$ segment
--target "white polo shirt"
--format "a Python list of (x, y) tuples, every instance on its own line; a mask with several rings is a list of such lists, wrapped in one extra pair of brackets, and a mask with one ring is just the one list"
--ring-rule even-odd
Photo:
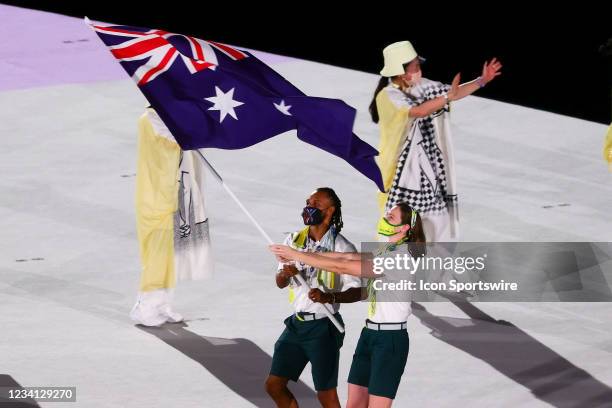
[[(408, 271), (389, 270), (379, 276), (368, 280), (368, 319), (377, 323), (400, 323), (405, 322), (412, 312), (411, 305), (411, 293), (406, 290), (394, 290), (384, 285), (397, 285), (406, 280), (410, 280), (413, 278)], [(377, 281), (375, 285), (373, 281)]]
[[(301, 275), (311, 288), (317, 288), (326, 293), (339, 292), (343, 292), (351, 288), (361, 288), (361, 278), (349, 275), (332, 273), (317, 269), (296, 261), (295, 265)], [(293, 304), (296, 312), (320, 313), (324, 313), (324, 306), (320, 303), (316, 303), (311, 301), (308, 296), (309, 289), (302, 286), (295, 278), (291, 278), (290, 283), (290, 289), (293, 293)], [(288, 235), (283, 244), (304, 252), (325, 252), (321, 244), (326, 240), (333, 239), (331, 236), (331, 227), (319, 241), (315, 241), (308, 236), (306, 237), (303, 248), (299, 248), (295, 242), (299, 235), (300, 231)], [(341, 234), (337, 234), (334, 244), (333, 252), (356, 252), (356, 247)], [(340, 303), (335, 303), (331, 305), (334, 313), (339, 311)], [(283, 264), (279, 263), (279, 270), (283, 269)]]
[(382, 301), (374, 302), (374, 306), (372, 305), (373, 301), (372, 297), (369, 297), (369, 307), (374, 307), (374, 313), (369, 313), (368, 316), (369, 320), (378, 323), (401, 323), (406, 321), (411, 314), (412, 310), (410, 301), (396, 301), (398, 302)]

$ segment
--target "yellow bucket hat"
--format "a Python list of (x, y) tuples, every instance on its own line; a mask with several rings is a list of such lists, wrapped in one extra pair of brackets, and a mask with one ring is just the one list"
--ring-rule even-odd
[(389, 45), (383, 49), (384, 65), (383, 69), (380, 71), (380, 75), (387, 77), (391, 77), (404, 74), (405, 72), (403, 65), (413, 60), (419, 56), (412, 45), (409, 41), (399, 41), (401, 42), (396, 42)]

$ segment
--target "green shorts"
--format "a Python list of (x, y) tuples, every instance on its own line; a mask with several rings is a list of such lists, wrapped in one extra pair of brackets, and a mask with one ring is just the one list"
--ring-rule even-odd
[[(313, 382), (317, 392), (336, 388), (337, 384), (340, 349), (343, 343), (344, 333), (340, 333), (328, 318), (310, 321), (300, 321), (293, 315), (284, 320), (286, 327), (275, 344), (270, 374), (276, 376), (290, 379), (294, 381), (298, 380), (307, 363), (311, 362)], [(336, 312), (335, 317), (343, 324), (341, 316)]]
[(406, 330), (374, 330), (364, 327), (361, 333), (353, 358), (348, 379), (348, 383), (367, 387), (369, 394), (394, 399), (404, 371), (409, 351), (409, 338)]

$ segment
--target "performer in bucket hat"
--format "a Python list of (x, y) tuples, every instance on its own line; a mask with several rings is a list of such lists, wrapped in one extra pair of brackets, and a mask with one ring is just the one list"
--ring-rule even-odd
[(383, 49), (384, 66), (380, 72), (381, 77), (369, 108), (373, 121), (380, 125), (380, 137), (378, 164), (381, 170), (386, 193), (379, 193), (379, 207), (382, 213), (391, 209), (396, 203), (406, 202), (419, 211), (428, 240), (435, 242), (455, 239), (458, 235), (458, 215), (453, 152), (449, 120), (450, 102), (458, 100), (475, 92), (500, 75), (501, 64), (496, 58), (484, 63), (481, 76), (472, 81), (460, 85), (460, 74), (456, 74), (451, 86), (422, 77), (421, 64), (424, 60), (409, 41), (401, 41), (389, 45)]

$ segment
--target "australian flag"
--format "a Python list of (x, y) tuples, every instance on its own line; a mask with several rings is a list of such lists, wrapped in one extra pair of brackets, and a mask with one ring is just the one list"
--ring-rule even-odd
[(356, 169), (376, 183), (380, 190), (384, 191), (381, 174), (374, 158), (379, 152), (352, 132), (356, 110), (340, 100), (307, 96), (276, 72), (248, 52), (232, 46), (160, 30), (123, 26), (90, 25), (130, 76), (134, 79), (142, 92), (167, 126), (183, 150), (206, 148), (238, 149), (247, 147), (287, 131), (296, 129), (299, 139), (344, 159)]

